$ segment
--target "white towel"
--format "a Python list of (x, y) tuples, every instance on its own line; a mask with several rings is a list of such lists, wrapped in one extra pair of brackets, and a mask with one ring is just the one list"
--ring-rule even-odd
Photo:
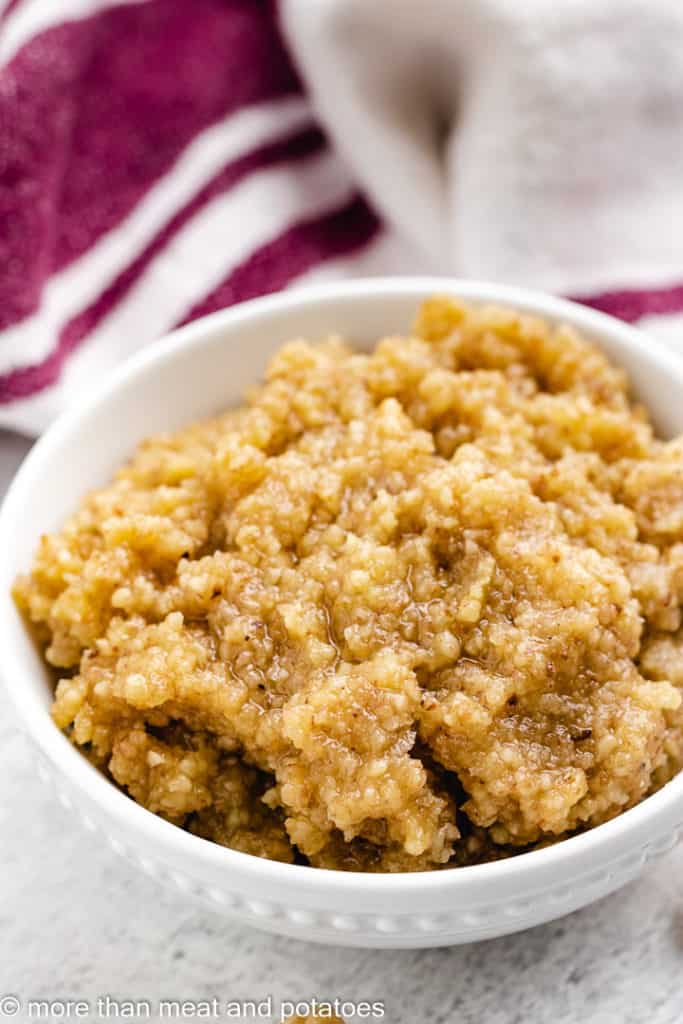
[(279, 0), (59, 0), (0, 0), (0, 425), (34, 434), (125, 357), (187, 319), (246, 298), (322, 276), (425, 272), (500, 280), (568, 294), (649, 329), (683, 351), (683, 6), (676, 0)]
[(432, 0), (420, 3), (410, 0), (285, 0), (282, 6), (284, 25), (323, 122), (377, 207), (444, 271), (574, 293), (683, 279), (683, 5), (675, 0)]

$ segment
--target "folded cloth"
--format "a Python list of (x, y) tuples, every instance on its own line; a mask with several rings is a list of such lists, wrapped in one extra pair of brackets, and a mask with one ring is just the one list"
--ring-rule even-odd
[(173, 0), (7, 0), (0, 16), (0, 425), (34, 434), (124, 358), (179, 323), (247, 298), (321, 277), (430, 271), (517, 282), (573, 295), (632, 321), (642, 321), (683, 350), (683, 61), (683, 11), (674, 0), (566, 0), (552, 5), (539, 0), (422, 0)]
[(282, 14), (298, 64), (311, 88), (317, 112), (379, 211), (443, 266), (458, 273), (572, 293), (681, 275), (683, 264), (683, 6), (676, 0), (472, 0), (372, 0), (285, 0)]

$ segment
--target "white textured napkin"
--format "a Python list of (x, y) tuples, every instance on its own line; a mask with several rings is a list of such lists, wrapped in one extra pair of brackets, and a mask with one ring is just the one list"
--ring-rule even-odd
[(575, 293), (683, 279), (683, 4), (675, 0), (317, 0), (281, 0), (284, 27), (321, 119), (379, 210), (445, 271)]

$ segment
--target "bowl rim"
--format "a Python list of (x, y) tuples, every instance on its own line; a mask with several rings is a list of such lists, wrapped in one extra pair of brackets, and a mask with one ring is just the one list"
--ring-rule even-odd
[[(66, 776), (74, 788), (118, 824), (126, 835), (136, 831), (160, 849), (173, 850), (198, 867), (203, 863), (231, 874), (268, 880), (273, 886), (294, 884), (311, 894), (332, 888), (342, 893), (417, 894), (440, 890), (453, 896), (475, 881), (493, 887), (499, 882), (527, 882), (536, 872), (559, 874), (577, 856), (586, 872), (609, 850), (618, 852), (620, 841), (632, 831), (645, 837), (653, 820), (673, 817), (675, 809), (683, 822), (683, 772), (633, 807), (602, 824), (539, 850), (528, 851), (502, 860), (442, 871), (434, 870), (389, 874), (323, 869), (268, 860), (224, 847), (191, 834), (137, 804), (88, 762), (45, 713), (35, 714), (38, 704), (30, 666), (25, 665), (12, 643), (11, 596), (0, 593), (0, 674), (26, 733), (60, 773)], [(357, 279), (305, 286), (244, 302), (199, 319), (175, 330), (131, 357), (87, 395), (64, 412), (33, 446), (13, 479), (0, 508), (0, 551), (12, 541), (11, 531), (21, 509), (27, 507), (43, 466), (77, 429), (79, 422), (115, 393), (122, 391), (161, 363), (208, 343), (215, 330), (236, 328), (246, 320), (265, 319), (315, 303), (353, 302), (365, 298), (412, 298), (417, 302), (431, 294), (451, 294), (477, 304), (504, 304), (551, 320), (565, 322), (588, 334), (607, 335), (620, 347), (638, 354), (651, 365), (683, 382), (683, 359), (662, 344), (652, 345), (640, 330), (586, 306), (535, 290), (483, 281), (445, 277), (407, 276)], [(80, 810), (87, 815), (89, 807), (84, 803)]]

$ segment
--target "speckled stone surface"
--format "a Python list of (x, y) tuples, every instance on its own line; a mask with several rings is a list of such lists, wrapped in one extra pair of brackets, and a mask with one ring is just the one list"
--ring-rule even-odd
[[(185, 902), (177, 893), (164, 891), (117, 857), (97, 838), (72, 825), (64, 809), (53, 806), (35, 771), (4, 694), (0, 690), (0, 997), (12, 993), (26, 1004), (29, 999), (82, 999), (91, 1005), (86, 1020), (121, 1019), (97, 1014), (96, 997), (149, 1001), (155, 1020), (160, 999), (238, 1001), (271, 997), (275, 1020), (282, 1000), (335, 999), (384, 1001), (387, 1024), (682, 1024), (683, 1020), (683, 845), (648, 870), (637, 883), (587, 909), (552, 924), (508, 938), (452, 949), (392, 952), (334, 949), (266, 936)], [(28, 444), (0, 433), (0, 494), (4, 491)], [(11, 1019), (20, 1021), (30, 1020), (25, 1009)]]

